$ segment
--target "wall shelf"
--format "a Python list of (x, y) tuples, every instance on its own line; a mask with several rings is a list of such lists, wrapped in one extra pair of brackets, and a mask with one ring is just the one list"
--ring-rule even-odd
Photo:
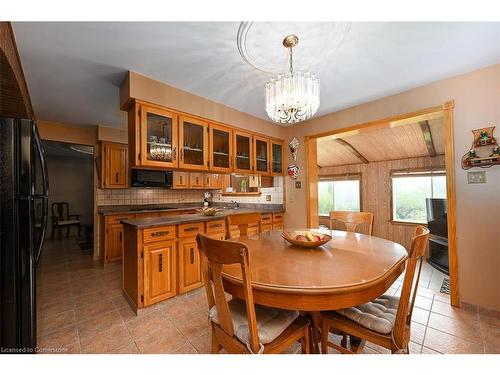
[(494, 165), (500, 165), (500, 150), (496, 139), (493, 133), (495, 126), (472, 130), (474, 137), (471, 148), (462, 158), (462, 168), (466, 170), (475, 167), (488, 168)]

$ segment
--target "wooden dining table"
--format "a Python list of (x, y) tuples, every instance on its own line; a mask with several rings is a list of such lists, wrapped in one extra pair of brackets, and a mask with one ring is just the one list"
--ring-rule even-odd
[[(297, 310), (311, 313), (315, 321), (321, 311), (342, 309), (371, 301), (385, 292), (404, 271), (407, 252), (403, 245), (374, 236), (342, 231), (323, 230), (322, 233), (330, 234), (333, 239), (320, 247), (311, 249), (290, 245), (281, 235), (281, 231), (272, 231), (247, 237), (243, 236), (233, 240), (245, 244), (249, 250), (249, 264), (251, 272), (253, 294), (255, 303), (271, 307)], [(241, 271), (238, 265), (225, 265), (223, 269), (224, 290), (236, 298), (244, 298)]]

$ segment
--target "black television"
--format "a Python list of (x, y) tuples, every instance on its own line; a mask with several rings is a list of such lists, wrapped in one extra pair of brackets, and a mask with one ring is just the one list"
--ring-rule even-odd
[(447, 239), (448, 234), (447, 229), (447, 200), (439, 198), (426, 198), (426, 204), (427, 218), (428, 226), (430, 233), (436, 236), (442, 237)]

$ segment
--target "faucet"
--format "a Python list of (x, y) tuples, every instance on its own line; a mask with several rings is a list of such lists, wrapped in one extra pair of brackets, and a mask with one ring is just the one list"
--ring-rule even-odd
[(234, 209), (238, 209), (239, 207), (239, 205), (237, 201), (233, 200), (231, 200), (230, 203), (233, 204), (234, 204), (233, 210)]

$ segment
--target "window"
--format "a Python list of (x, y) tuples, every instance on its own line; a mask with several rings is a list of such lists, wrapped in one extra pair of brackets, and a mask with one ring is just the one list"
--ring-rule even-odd
[(318, 209), (319, 215), (329, 215), (330, 211), (360, 211), (360, 175), (352, 175), (344, 176), (338, 176), (324, 177), (318, 181)]
[(392, 221), (427, 224), (426, 205), (426, 198), (446, 198), (446, 177), (444, 169), (440, 169), (436, 171), (400, 171), (391, 173), (392, 183)]

